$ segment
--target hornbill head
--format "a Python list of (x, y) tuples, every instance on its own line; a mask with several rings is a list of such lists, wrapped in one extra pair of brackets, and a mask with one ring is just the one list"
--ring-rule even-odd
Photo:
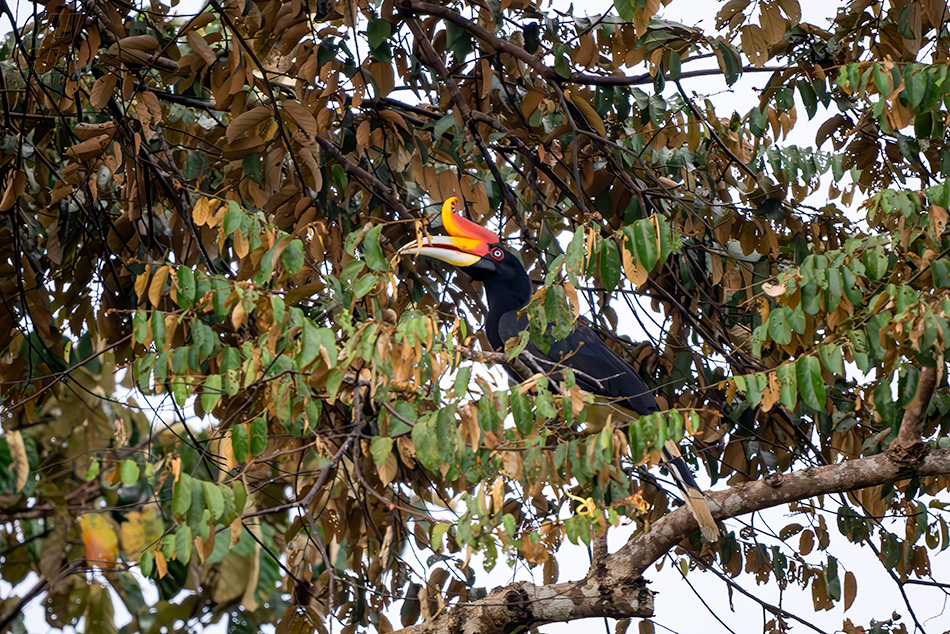
[(398, 250), (397, 255), (422, 255), (432, 257), (457, 266), (473, 279), (484, 282), (489, 282), (493, 279), (504, 280), (526, 277), (523, 266), (516, 256), (502, 246), (498, 234), (467, 219), (455, 212), (459, 201), (457, 197), (451, 197), (444, 202), (441, 213), (443, 225), (450, 236), (431, 236), (409, 243)]

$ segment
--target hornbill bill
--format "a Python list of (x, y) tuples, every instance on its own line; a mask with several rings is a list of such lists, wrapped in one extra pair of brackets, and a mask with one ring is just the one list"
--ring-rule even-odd
[[(488, 302), (485, 329), (488, 341), (496, 351), (503, 351), (507, 340), (518, 335), (528, 327), (527, 317), (522, 312), (532, 298), (532, 283), (523, 265), (517, 257), (502, 246), (498, 234), (464, 218), (455, 212), (458, 199), (453, 197), (446, 200), (442, 208), (442, 223), (449, 236), (429, 236), (398, 249), (397, 255), (425, 255), (453, 264), (473, 279), (482, 282)], [(578, 323), (571, 333), (558, 341), (549, 333), (550, 348), (545, 354), (530, 339), (525, 348), (524, 365), (534, 370), (557, 376), (559, 368), (568, 368), (574, 371), (577, 385), (588, 392), (605, 397), (613, 402), (638, 414), (648, 414), (659, 409), (656, 400), (637, 372), (614, 352), (587, 326)], [(719, 533), (702, 493), (681, 455), (676, 442), (668, 441), (662, 449), (663, 458), (708, 541), (717, 541)], [(518, 380), (528, 379), (509, 366), (509, 373)]]

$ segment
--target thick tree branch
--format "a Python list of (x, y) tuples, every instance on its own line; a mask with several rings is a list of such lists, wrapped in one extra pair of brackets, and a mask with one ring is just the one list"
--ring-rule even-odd
[(645, 582), (640, 578), (613, 580), (608, 584), (590, 576), (584, 580), (550, 585), (537, 585), (519, 582), (493, 590), (485, 599), (452, 607), (445, 613), (432, 620), (399, 631), (399, 634), (498, 634), (516, 631), (525, 631), (544, 624), (592, 617), (635, 618), (652, 616), (654, 610), (653, 593), (645, 587)]
[[(743, 515), (791, 502), (828, 494), (846, 492), (889, 483), (912, 477), (946, 474), (950, 472), (950, 450), (934, 450), (927, 454), (916, 468), (893, 461), (887, 453), (826, 466), (809, 468), (788, 474), (779, 474), (764, 480), (742, 483), (721, 492), (707, 493), (714, 518), (720, 520)], [(610, 577), (619, 578), (640, 575), (654, 562), (698, 527), (688, 508), (682, 507), (653, 524), (649, 533), (638, 535), (608, 558), (607, 566)]]
[(918, 447), (923, 447), (922, 438), (926, 418), (926, 414), (937, 380), (937, 368), (925, 368), (920, 369), (917, 391), (914, 398), (905, 410), (898, 436), (889, 448), (892, 459), (898, 460), (909, 459), (915, 459), (913, 454), (918, 452)]

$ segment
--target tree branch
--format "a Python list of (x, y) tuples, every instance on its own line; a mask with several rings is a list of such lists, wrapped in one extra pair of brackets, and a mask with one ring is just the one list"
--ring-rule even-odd
[[(917, 467), (911, 467), (893, 460), (885, 453), (826, 466), (809, 468), (787, 474), (778, 474), (764, 480), (741, 483), (724, 491), (707, 493), (713, 515), (718, 520), (739, 516), (795, 501), (833, 493), (840, 493), (885, 484), (912, 477), (945, 474), (950, 473), (950, 450), (934, 450), (927, 454)], [(608, 559), (607, 566), (611, 575), (618, 578), (640, 575), (654, 562), (698, 527), (688, 508), (683, 507), (658, 520), (648, 533), (636, 536)]]
[(938, 371), (936, 367), (930, 368), (925, 367), (920, 370), (917, 391), (914, 398), (905, 410), (898, 435), (889, 448), (892, 460), (915, 460), (914, 455), (923, 447), (922, 438), (926, 419), (926, 415), (936, 384)]
[(499, 634), (516, 631), (525, 631), (544, 624), (591, 617), (636, 618), (652, 616), (654, 611), (653, 593), (647, 589), (642, 579), (612, 580), (608, 585), (589, 575), (585, 580), (548, 585), (536, 585), (524, 582), (518, 582), (493, 590), (485, 599), (452, 607), (445, 613), (432, 620), (399, 631), (399, 634)]

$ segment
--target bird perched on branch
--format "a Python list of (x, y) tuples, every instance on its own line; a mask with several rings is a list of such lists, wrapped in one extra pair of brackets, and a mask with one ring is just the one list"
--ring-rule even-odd
[[(507, 340), (518, 335), (528, 327), (527, 317), (521, 312), (532, 298), (532, 283), (523, 265), (516, 256), (502, 246), (498, 234), (456, 214), (457, 198), (453, 197), (446, 200), (442, 208), (442, 223), (449, 236), (428, 236), (398, 249), (398, 255), (422, 255), (438, 259), (456, 266), (473, 279), (483, 283), (488, 304), (484, 331), (490, 344), (496, 351), (503, 351)], [(530, 370), (557, 377), (559, 368), (569, 368), (574, 372), (577, 385), (587, 391), (606, 398), (641, 415), (658, 411), (657, 402), (647, 386), (635, 370), (615, 353), (588, 327), (578, 323), (571, 333), (559, 340), (548, 331), (549, 348), (546, 353), (529, 340), (519, 361)], [(718, 532), (701, 491), (675, 445), (670, 441), (664, 449), (664, 458), (708, 540), (718, 539)], [(524, 380), (529, 377), (510, 364), (508, 370), (516, 379)]]

